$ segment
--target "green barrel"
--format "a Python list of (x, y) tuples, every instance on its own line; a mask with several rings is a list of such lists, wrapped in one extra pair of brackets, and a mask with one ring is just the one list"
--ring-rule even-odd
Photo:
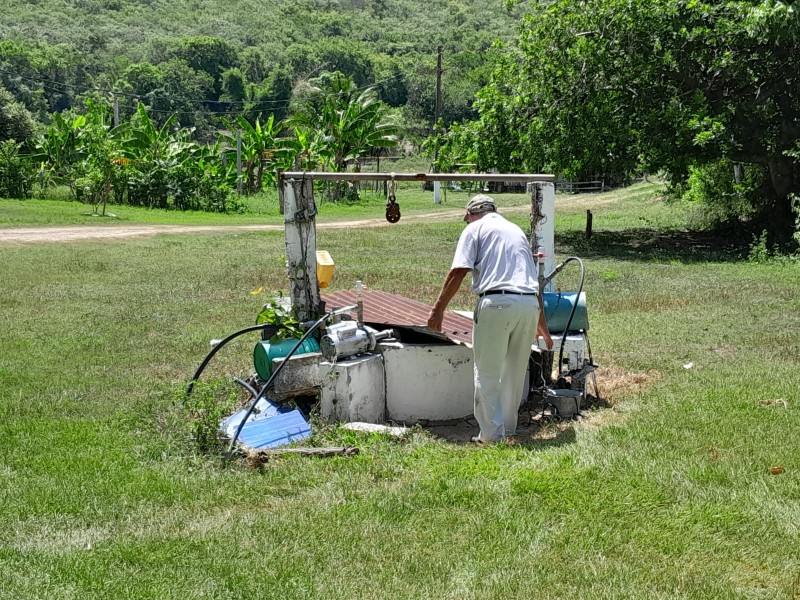
[[(299, 340), (295, 338), (289, 338), (273, 345), (268, 341), (261, 341), (255, 345), (253, 355), (255, 368), (258, 375), (261, 379), (266, 381), (272, 374), (272, 359), (286, 357)], [(295, 352), (293, 356), (309, 353), (319, 352), (319, 346), (317, 341), (312, 337), (308, 337)]]

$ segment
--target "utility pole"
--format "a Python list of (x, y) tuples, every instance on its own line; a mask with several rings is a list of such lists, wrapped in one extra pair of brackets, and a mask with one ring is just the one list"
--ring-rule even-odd
[(242, 196), (242, 141), (241, 136), (242, 132), (241, 129), (237, 129), (236, 137), (237, 167), (237, 191), (238, 195)]
[[(440, 116), (441, 102), (441, 87), (442, 65), (443, 46), (439, 45), (437, 49), (436, 91), (435, 104), (435, 112), (433, 130), (436, 139), (434, 151), (434, 173), (439, 172), (438, 162), (439, 152), (439, 133), (438, 128)], [(440, 204), (440, 182), (436, 180), (433, 184), (434, 190), (434, 204)]]

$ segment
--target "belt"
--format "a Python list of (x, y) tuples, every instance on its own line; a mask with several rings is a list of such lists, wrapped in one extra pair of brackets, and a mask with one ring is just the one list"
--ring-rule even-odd
[(511, 295), (532, 296), (536, 296), (538, 293), (528, 292), (524, 292), (505, 290), (489, 290), (477, 295), (481, 298), (488, 295)]

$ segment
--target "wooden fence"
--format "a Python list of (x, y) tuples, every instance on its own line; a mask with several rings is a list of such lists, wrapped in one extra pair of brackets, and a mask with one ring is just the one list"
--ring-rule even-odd
[(555, 186), (556, 192), (563, 192), (572, 194), (594, 192), (605, 192), (605, 186), (604, 181), (599, 180), (597, 181), (587, 181), (583, 182), (569, 181), (556, 181)]

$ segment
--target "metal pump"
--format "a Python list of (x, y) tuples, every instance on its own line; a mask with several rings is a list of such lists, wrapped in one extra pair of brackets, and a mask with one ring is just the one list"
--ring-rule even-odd
[[(364, 325), (363, 316), (363, 296), (364, 286), (362, 281), (357, 280), (355, 284), (356, 304), (350, 310), (355, 308), (357, 313), (357, 321), (345, 320), (327, 327), (327, 331), (320, 341), (320, 350), (326, 360), (331, 361), (373, 351), (378, 341), (395, 336), (393, 330), (378, 331), (370, 327)], [(342, 314), (346, 312), (340, 309), (336, 314)]]
[(328, 327), (327, 332), (320, 340), (320, 350), (326, 360), (331, 361), (373, 351), (378, 341), (395, 336), (393, 329), (379, 331), (367, 326), (361, 326), (355, 321), (346, 320)]

